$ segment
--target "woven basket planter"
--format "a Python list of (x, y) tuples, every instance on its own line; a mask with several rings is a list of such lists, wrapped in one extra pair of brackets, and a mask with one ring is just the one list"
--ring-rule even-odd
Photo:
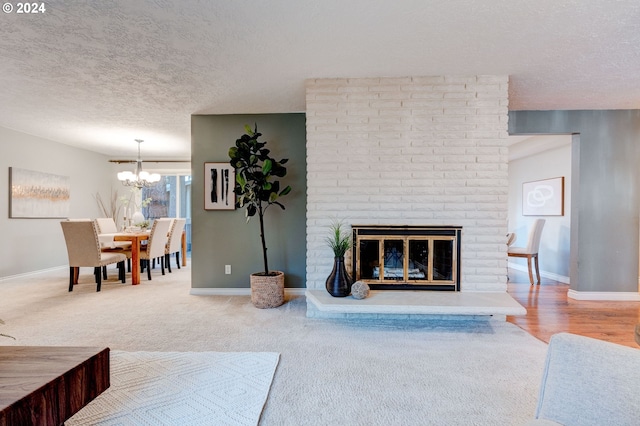
[(280, 306), (284, 303), (284, 273), (280, 271), (272, 271), (278, 274), (273, 276), (268, 276), (252, 274), (250, 277), (251, 289), (251, 300), (254, 306), (261, 309), (270, 308), (274, 308)]

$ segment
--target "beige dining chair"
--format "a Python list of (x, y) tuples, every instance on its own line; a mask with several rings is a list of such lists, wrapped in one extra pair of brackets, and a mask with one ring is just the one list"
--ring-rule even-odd
[(536, 219), (533, 224), (529, 232), (528, 239), (526, 247), (508, 247), (508, 256), (511, 257), (527, 258), (529, 278), (531, 285), (534, 285), (534, 280), (532, 270), (532, 259), (534, 260), (537, 277), (537, 284), (540, 285), (540, 278), (538, 254), (542, 231), (545, 223), (545, 219)]
[(63, 221), (61, 224), (66, 244), (68, 255), (70, 271), (69, 292), (73, 291), (73, 287), (77, 282), (80, 267), (93, 267), (98, 293), (101, 289), (101, 285), (103, 276), (101, 269), (110, 264), (118, 264), (119, 278), (124, 284), (125, 280), (124, 263), (126, 257), (124, 254), (116, 252), (103, 252), (101, 249), (96, 224), (92, 221)]
[(186, 219), (182, 218), (177, 218), (172, 220), (172, 223), (169, 234), (168, 241), (165, 252), (165, 264), (171, 274), (171, 265), (170, 256), (175, 253), (176, 265), (179, 270), (180, 268), (180, 253), (182, 249), (182, 236), (186, 223)]
[(114, 234), (118, 233), (117, 226), (113, 218), (96, 218), (95, 220), (97, 227), (102, 251), (109, 251), (118, 250), (127, 257), (127, 268), (128, 272), (131, 272), (131, 241), (114, 241), (113, 236)]
[(151, 260), (158, 258), (160, 261), (162, 275), (165, 275), (164, 266), (165, 253), (168, 237), (169, 229), (171, 225), (172, 219), (168, 218), (159, 218), (154, 220), (149, 237), (146, 249), (140, 252), (140, 258), (143, 266), (142, 267), (147, 269), (147, 274), (148, 280), (151, 280)]
[[(115, 234), (119, 232), (116, 224), (113, 218), (96, 218), (95, 220), (98, 230), (98, 234)], [(106, 243), (102, 243), (102, 247), (106, 249), (131, 249), (131, 242), (125, 241), (116, 241), (110, 240), (108, 244)]]

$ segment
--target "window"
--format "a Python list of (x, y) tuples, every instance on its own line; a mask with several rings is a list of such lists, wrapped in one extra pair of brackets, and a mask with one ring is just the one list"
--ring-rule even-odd
[(191, 184), (192, 180), (190, 175), (164, 175), (163, 173), (159, 182), (154, 186), (142, 189), (142, 200), (150, 199), (150, 202), (143, 208), (142, 212), (148, 220), (167, 217), (176, 217), (187, 218), (185, 229), (187, 240), (187, 251), (191, 251)]

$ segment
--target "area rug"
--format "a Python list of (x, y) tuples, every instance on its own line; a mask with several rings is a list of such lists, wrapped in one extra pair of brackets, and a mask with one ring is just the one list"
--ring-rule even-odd
[(128, 352), (113, 350), (111, 354), (111, 387), (67, 421), (65, 425), (253, 425), (258, 424), (279, 360), (279, 354), (270, 352)]

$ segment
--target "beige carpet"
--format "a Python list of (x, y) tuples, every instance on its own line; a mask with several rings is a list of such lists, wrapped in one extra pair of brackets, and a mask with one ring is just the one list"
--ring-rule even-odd
[(127, 351), (198, 352), (280, 352), (280, 361), (259, 424), (269, 425), (522, 425), (533, 416), (547, 346), (512, 324), (484, 322), (465, 323), (451, 322), (355, 321), (306, 319), (304, 297), (294, 297), (278, 309), (262, 310), (252, 307), (248, 296), (222, 297), (189, 296), (190, 272), (185, 268), (162, 277), (157, 271), (149, 283), (145, 278), (139, 286), (123, 285), (112, 279), (103, 284), (102, 292), (96, 293), (89, 269), (84, 273), (77, 288), (71, 293), (67, 292), (67, 270), (36, 278), (25, 278), (0, 282), (0, 317), (7, 323), (0, 326), (1, 331), (18, 339), (1, 339), (0, 345), (107, 345), (113, 350)]
[(249, 353), (191, 352), (135, 352), (111, 351), (111, 387), (66, 422), (65, 426), (90, 425), (155, 425), (159, 426), (192, 425), (248, 426), (257, 425), (266, 399), (279, 358), (279, 354), (254, 352)]

